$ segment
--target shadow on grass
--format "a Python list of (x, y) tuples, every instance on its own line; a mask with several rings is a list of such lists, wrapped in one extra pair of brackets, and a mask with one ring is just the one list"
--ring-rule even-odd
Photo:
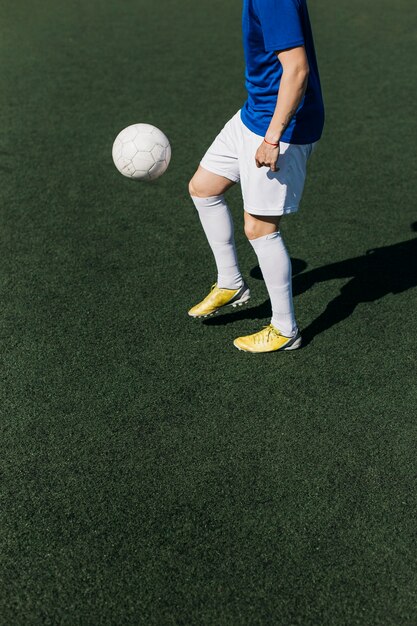
[[(304, 347), (316, 336), (349, 317), (359, 303), (376, 301), (389, 294), (397, 294), (417, 286), (417, 238), (383, 247), (369, 250), (363, 255), (307, 271), (303, 271), (308, 265), (300, 259), (292, 259), (293, 271), (293, 290), (294, 296), (302, 294), (318, 283), (339, 278), (351, 278), (342, 288), (339, 294), (331, 301), (320, 315), (302, 330)], [(271, 312), (270, 301), (266, 301), (255, 307), (239, 310), (232, 315), (222, 315), (203, 321), (208, 325), (222, 325), (245, 319), (262, 319), (268, 317)], [(252, 278), (263, 279), (259, 267), (255, 267), (251, 272)], [(417, 221), (412, 224), (412, 231), (417, 232)]]

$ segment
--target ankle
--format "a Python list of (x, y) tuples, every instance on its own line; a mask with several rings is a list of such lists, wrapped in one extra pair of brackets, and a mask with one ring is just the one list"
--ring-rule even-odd
[(243, 286), (244, 282), (243, 278), (241, 274), (237, 275), (238, 274), (231, 276), (223, 276), (219, 275), (217, 280), (217, 284), (218, 288), (222, 289), (226, 289), (235, 290), (239, 289)]

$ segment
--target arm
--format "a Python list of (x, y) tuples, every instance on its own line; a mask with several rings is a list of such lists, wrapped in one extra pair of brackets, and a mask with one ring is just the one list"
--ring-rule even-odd
[(274, 172), (278, 170), (276, 165), (279, 155), (279, 145), (273, 146), (268, 144), (278, 144), (282, 136), (292, 119), (304, 95), (307, 86), (309, 71), (308, 62), (304, 46), (301, 46), (287, 50), (281, 51), (277, 53), (278, 58), (282, 65), (283, 71), (275, 111), (265, 137), (266, 142), (264, 141), (259, 148), (255, 157), (257, 167), (267, 166)]

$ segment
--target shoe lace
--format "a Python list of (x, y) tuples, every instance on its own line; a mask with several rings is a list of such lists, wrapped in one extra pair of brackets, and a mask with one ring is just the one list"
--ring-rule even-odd
[[(275, 336), (277, 337), (281, 336), (281, 333), (271, 324), (264, 326), (262, 330), (258, 333), (255, 339), (256, 343), (259, 343), (268, 342), (271, 336)], [(263, 331), (267, 330), (267, 332), (266, 333)]]

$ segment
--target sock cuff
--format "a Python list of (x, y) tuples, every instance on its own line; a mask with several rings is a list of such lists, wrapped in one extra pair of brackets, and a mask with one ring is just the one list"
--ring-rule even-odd
[(269, 234), (268, 235), (249, 240), (250, 243), (254, 249), (255, 250), (256, 250), (264, 245), (264, 243), (270, 240), (281, 239), (281, 234), (278, 230), (273, 233)]
[(216, 207), (224, 204), (224, 195), (220, 195), (214, 196), (204, 198), (195, 196), (190, 196), (197, 210), (203, 210), (209, 208)]

